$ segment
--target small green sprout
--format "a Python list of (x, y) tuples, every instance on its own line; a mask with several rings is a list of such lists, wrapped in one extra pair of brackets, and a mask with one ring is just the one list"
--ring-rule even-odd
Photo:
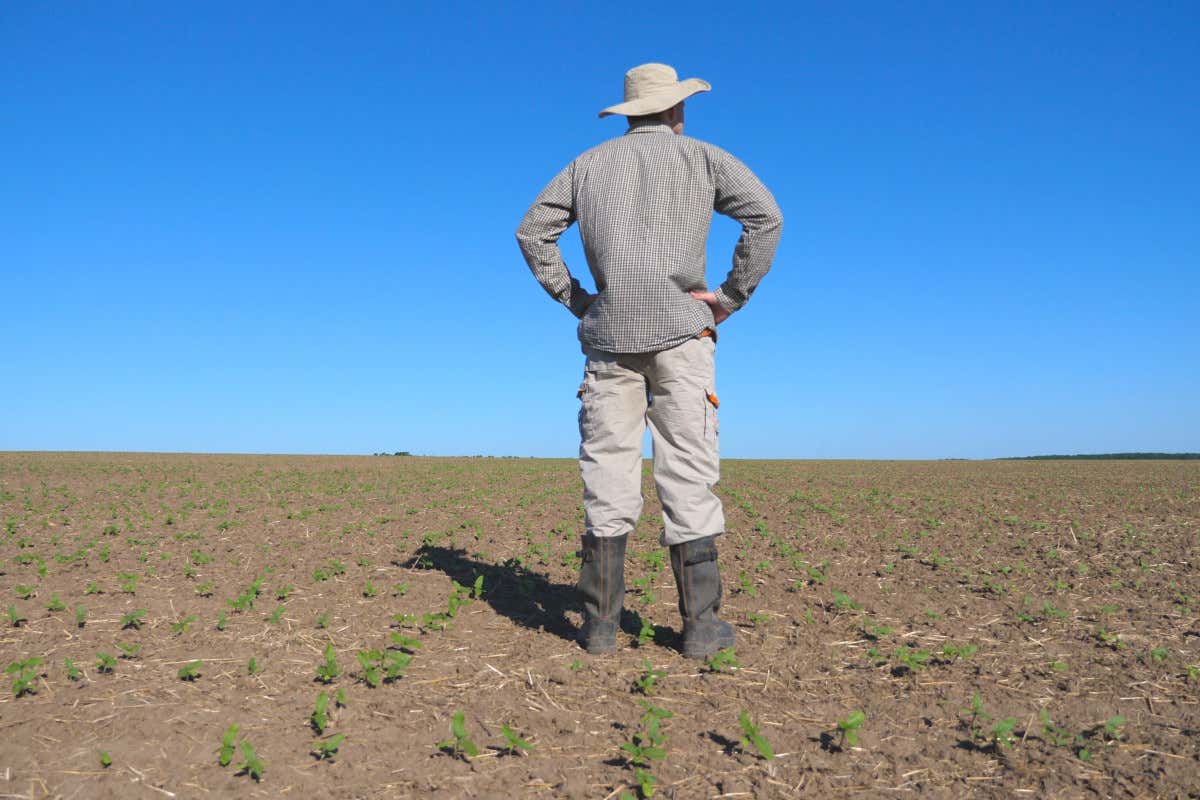
[(118, 642), (115, 644), (122, 652), (122, 658), (131, 660), (138, 657), (142, 649), (141, 645)]
[(8, 606), (8, 616), (9, 622), (12, 627), (18, 627), (27, 621), (27, 618), (19, 614), (13, 605)]
[(220, 631), (224, 631), (226, 627), (227, 621), (226, 612), (222, 611), (218, 613), (216, 624), (216, 629)]
[(247, 774), (256, 782), (260, 782), (265, 770), (265, 765), (257, 756), (251, 744), (244, 739), (241, 743), (241, 748), (243, 756), (243, 761), (239, 768), (239, 774)]
[(738, 669), (740, 665), (737, 660), (734, 647), (720, 649), (710, 657), (707, 663), (708, 670), (713, 673), (728, 672)]
[(117, 665), (117, 661), (115, 657), (110, 654), (102, 652), (97, 652), (97, 663), (96, 667), (98, 672), (105, 673), (112, 673)]
[(191, 614), (175, 623), (171, 623), (171, 629), (173, 633), (179, 634), (187, 632), (190, 626), (197, 620), (197, 616), (195, 614)]
[(260, 674), (264, 668), (257, 662), (256, 658), (252, 656), (249, 659), (247, 666), (247, 670), (248, 674), (253, 675)]
[(994, 749), (998, 752), (1011, 746), (1015, 741), (1013, 733), (1016, 723), (1015, 717), (1008, 717), (998, 721), (992, 730), (992, 738)]
[(739, 720), (743, 733), (743, 737), (740, 743), (744, 751), (749, 752), (752, 747), (762, 759), (769, 761), (774, 759), (775, 755), (772, 747), (753, 722), (748, 712), (744, 709), (740, 715)]
[(637, 645), (641, 647), (646, 645), (653, 641), (655, 632), (653, 624), (647, 618), (641, 618), (641, 626), (637, 638)]
[(406, 636), (397, 632), (391, 633), (392, 646), (401, 649), (412, 652), (421, 647), (421, 643), (418, 638)]
[(35, 587), (28, 585), (14, 585), (14, 590), (20, 599), (24, 600), (28, 600), (36, 595), (36, 591)]
[(856, 747), (859, 743), (859, 730), (862, 726), (865, 720), (865, 712), (858, 710), (849, 715), (845, 718), (837, 721), (837, 726), (844, 744)]
[(327, 644), (324, 653), (324, 662), (318, 667), (316, 680), (326, 684), (330, 683), (341, 674), (339, 666), (336, 660), (335, 652), (332, 644)]
[(533, 747), (531, 743), (517, 734), (511, 727), (505, 724), (501, 726), (501, 731), (506, 741), (504, 751), (510, 755), (518, 755), (529, 752)]
[(319, 736), (323, 734), (329, 722), (328, 710), (329, 696), (324, 692), (319, 692), (314, 709), (310, 716), (310, 723)]
[(340, 746), (345, 738), (345, 734), (336, 734), (326, 739), (318, 742), (312, 753), (318, 760), (333, 759), (337, 754)]
[(286, 609), (286, 605), (280, 604), (276, 608), (269, 616), (265, 617), (266, 621), (270, 624), (277, 624), (281, 621), (283, 613)]
[(178, 670), (178, 677), (182, 680), (192, 682), (201, 676), (200, 668), (204, 663), (200, 660), (196, 660), (186, 664)]
[(112, 763), (111, 755), (106, 750), (99, 750), (98, 753), (99, 763), (101, 767), (106, 768), (110, 767)]
[(135, 609), (122, 616), (120, 623), (122, 629), (134, 628), (135, 629), (140, 629), (144, 617), (146, 613), (146, 609)]
[(218, 758), (220, 766), (225, 767), (230, 764), (236, 750), (236, 739), (239, 731), (239, 727), (236, 723), (230, 725), (223, 734), (221, 744), (218, 750)]
[(68, 680), (75, 681), (81, 680), (82, 672), (74, 663), (70, 658), (64, 658), (64, 667), (67, 673)]
[(643, 674), (634, 680), (634, 689), (645, 695), (649, 695), (653, 693), (657, 681), (667, 675), (666, 670), (655, 670), (652, 665), (650, 659), (646, 657), (643, 664), (644, 670)]
[(450, 728), (452, 738), (439, 742), (437, 746), (441, 750), (455, 757), (462, 757), (465, 761), (478, 755), (478, 749), (467, 733), (465, 725), (465, 714), (461, 710), (453, 715)]
[(53, 613), (65, 610), (66, 606), (57, 593), (54, 593), (45, 608), (50, 612)]
[(87, 612), (85, 607), (82, 605), (76, 605), (74, 612), (76, 628), (83, 628), (86, 623)]

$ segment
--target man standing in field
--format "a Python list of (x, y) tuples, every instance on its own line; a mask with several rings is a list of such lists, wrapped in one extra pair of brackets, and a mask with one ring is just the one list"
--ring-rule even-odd
[[(683, 624), (683, 654), (697, 659), (734, 644), (734, 628), (716, 616), (722, 595), (715, 538), (725, 531), (723, 509), (713, 489), (719, 478), (717, 407), (714, 373), (716, 327), (745, 304), (772, 263), (783, 219), (771, 194), (747, 167), (722, 149), (682, 135), (685, 98), (712, 87), (698, 78), (679, 81), (674, 68), (645, 63), (625, 75), (624, 102), (602, 110), (600, 116), (625, 115), (630, 125), (626, 133), (583, 153), (552, 179), (530, 207), (517, 231), (517, 241), (532, 272), (544, 289), (580, 319), (578, 334), (587, 363), (579, 393), (580, 460), (586, 521), (579, 586), (586, 615), (579, 642), (591, 653), (614, 653), (624, 594), (625, 544), (641, 513), (641, 446), (647, 423), (653, 436), (654, 476), (665, 519), (662, 543), (669, 546)], [(705, 271), (706, 239), (714, 210), (742, 223), (728, 278), (714, 291), (707, 291)], [(563, 232), (576, 221), (597, 293), (588, 293), (567, 269), (557, 243)]]

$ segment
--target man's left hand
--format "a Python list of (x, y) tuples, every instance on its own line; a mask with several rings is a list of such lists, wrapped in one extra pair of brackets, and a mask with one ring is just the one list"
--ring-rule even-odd
[(731, 313), (722, 306), (718, 300), (714, 292), (708, 291), (691, 291), (690, 294), (693, 298), (704, 302), (710, 306), (714, 319), (714, 324), (718, 325), (730, 317)]

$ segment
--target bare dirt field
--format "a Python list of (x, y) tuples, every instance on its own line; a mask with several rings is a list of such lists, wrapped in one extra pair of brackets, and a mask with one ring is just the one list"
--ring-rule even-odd
[(590, 658), (572, 641), (581, 616), (574, 591), (582, 519), (575, 463), (543, 460), (0, 453), (0, 665), (8, 669), (0, 698), (0, 797), (641, 797), (1200, 797), (1200, 572), (1200, 462), (724, 462), (728, 533), (720, 541), (726, 617), (738, 625), (738, 647), (707, 665), (677, 653), (676, 593), (665, 550), (657, 544), (661, 514), (647, 473), (645, 514), (629, 547), (623, 646), (616, 655)]

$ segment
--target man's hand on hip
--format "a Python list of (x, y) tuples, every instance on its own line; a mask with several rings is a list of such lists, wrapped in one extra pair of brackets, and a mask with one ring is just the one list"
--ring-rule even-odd
[(690, 294), (693, 298), (704, 302), (710, 306), (714, 319), (714, 324), (718, 325), (730, 317), (730, 312), (723, 307), (718, 300), (714, 292), (708, 291), (691, 291)]

